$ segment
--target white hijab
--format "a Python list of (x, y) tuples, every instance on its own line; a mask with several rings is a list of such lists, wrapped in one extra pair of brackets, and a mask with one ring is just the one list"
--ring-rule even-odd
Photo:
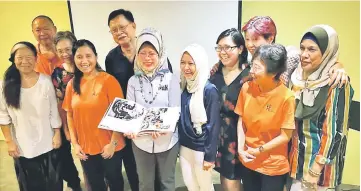
[(196, 71), (192, 79), (186, 80), (183, 74), (181, 74), (181, 87), (183, 91), (187, 87), (188, 92), (192, 94), (189, 107), (192, 121), (197, 134), (201, 134), (202, 130), (201, 126), (207, 122), (207, 118), (206, 111), (204, 105), (204, 89), (209, 77), (210, 67), (209, 69), (208, 58), (207, 53), (203, 47), (197, 44), (191, 44), (185, 48), (182, 54), (187, 53), (191, 55), (196, 66)]

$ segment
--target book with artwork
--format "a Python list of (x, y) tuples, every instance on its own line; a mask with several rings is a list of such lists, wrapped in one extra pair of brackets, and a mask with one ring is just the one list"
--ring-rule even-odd
[(158, 107), (146, 108), (141, 105), (137, 103), (132, 101), (119, 98), (115, 98), (115, 100), (111, 103), (98, 126), (99, 128), (104, 129), (125, 133), (138, 133), (138, 135), (144, 134), (148, 134), (152, 132), (159, 132), (161, 133), (174, 132), (180, 115), (180, 107)]

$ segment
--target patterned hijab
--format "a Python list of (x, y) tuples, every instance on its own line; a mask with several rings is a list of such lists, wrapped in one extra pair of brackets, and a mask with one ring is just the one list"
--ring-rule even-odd
[(204, 89), (209, 77), (210, 70), (208, 62), (208, 57), (206, 52), (204, 48), (197, 44), (192, 44), (187, 46), (182, 53), (182, 55), (187, 52), (193, 59), (196, 66), (196, 71), (192, 79), (186, 79), (182, 73), (181, 78), (181, 89), (183, 90), (187, 87), (188, 92), (193, 94), (192, 95), (189, 106), (191, 117), (192, 122), (197, 134), (201, 134), (202, 130), (201, 126), (207, 122), (207, 117), (203, 99), (204, 95)]
[(322, 53), (322, 57), (320, 67), (314, 72), (306, 79), (303, 79), (303, 70), (300, 64), (290, 78), (296, 95), (296, 98), (301, 100), (302, 104), (310, 107), (314, 106), (316, 98), (320, 92), (321, 88), (327, 86), (330, 79), (329, 72), (332, 66), (334, 66), (338, 59), (339, 53), (339, 43), (338, 36), (335, 30), (331, 27), (327, 25), (317, 25), (310, 28), (304, 35), (302, 39), (304, 39), (306, 35), (312, 34), (316, 39), (319, 47)]
[[(166, 48), (165, 50), (163, 39), (161, 33), (156, 29), (149, 27), (144, 29), (143, 29), (137, 38), (136, 47), (136, 53), (134, 69), (135, 75), (140, 76), (140, 75), (144, 75), (151, 78), (155, 76), (158, 73), (165, 73), (169, 71), (168, 66)], [(156, 67), (151, 71), (147, 71), (142, 68), (142, 65), (139, 60), (138, 55), (139, 52), (141, 47), (145, 42), (147, 42), (153, 45), (153, 46), (156, 50), (158, 54), (159, 62), (158, 62)]]

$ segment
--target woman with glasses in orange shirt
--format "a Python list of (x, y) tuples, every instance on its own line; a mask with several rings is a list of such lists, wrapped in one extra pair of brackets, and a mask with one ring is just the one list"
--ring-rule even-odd
[(239, 116), (237, 129), (238, 133), (238, 153), (241, 161), (244, 166), (242, 179), (243, 185), (245, 191), (282, 191), (286, 182), (286, 178), (290, 168), (288, 160), (288, 143), (295, 128), (294, 116), (295, 100), (292, 92), (281, 82), (280, 77), (286, 68), (287, 51), (282, 45), (274, 44), (271, 45), (263, 45), (256, 49), (254, 55), (252, 62), (252, 67), (250, 73), (253, 80), (244, 84), (239, 95), (235, 111)]

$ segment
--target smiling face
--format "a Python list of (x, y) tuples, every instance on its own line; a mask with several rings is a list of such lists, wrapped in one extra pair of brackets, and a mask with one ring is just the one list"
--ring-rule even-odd
[(110, 33), (112, 34), (114, 42), (115, 42), (119, 45), (122, 46), (122, 45), (130, 43), (131, 40), (135, 38), (136, 23), (128, 21), (124, 15), (120, 15), (114, 18), (115, 19), (110, 20), (109, 25)]
[(33, 72), (36, 62), (36, 56), (30, 49), (26, 47), (21, 47), (23, 48), (20, 48), (16, 51), (14, 60), (16, 68), (18, 69), (20, 73), (25, 74), (27, 74)]
[(217, 47), (220, 51), (217, 51), (217, 54), (219, 59), (225, 67), (232, 67), (239, 62), (239, 55), (242, 53), (243, 47), (237, 47), (237, 46), (232, 39), (232, 37), (231, 36), (227, 36), (223, 38), (218, 42)]
[(58, 57), (62, 59), (65, 63), (72, 63), (73, 59), (72, 50), (72, 42), (68, 39), (63, 39), (59, 41), (58, 42), (56, 45), (56, 49)]
[(274, 38), (275, 37), (271, 37), (267, 39), (265, 39), (263, 35), (259, 35), (253, 32), (245, 31), (245, 42), (247, 50), (253, 55), (254, 54), (256, 49), (262, 45), (267, 44), (271, 44)]
[(196, 66), (194, 61), (190, 54), (187, 52), (185, 52), (182, 56), (180, 66), (181, 72), (183, 76), (187, 79), (192, 79), (194, 76), (196, 72)]
[(159, 57), (157, 52), (154, 47), (150, 44), (148, 43), (144, 43), (141, 47), (138, 54), (140, 67), (147, 72), (152, 72), (159, 64)]
[(318, 45), (313, 41), (309, 39), (305, 39), (301, 42), (300, 46), (301, 54), (301, 66), (305, 73), (306, 72), (307, 74), (311, 74), (319, 68), (321, 64), (322, 60), (322, 53)]
[(274, 79), (275, 75), (267, 72), (267, 66), (261, 59), (257, 58), (254, 58), (252, 62), (252, 66), (250, 71), (250, 75), (251, 75), (256, 84), (261, 85), (261, 86), (268, 83)]
[(74, 57), (75, 64), (76, 66), (83, 74), (90, 75), (96, 72), (97, 57), (91, 48), (85, 45), (80, 47), (76, 50)]
[(40, 17), (40, 18), (35, 19), (33, 23), (32, 24), (32, 31), (35, 38), (40, 44), (45, 45), (52, 44), (56, 33), (56, 28), (48, 19)]

